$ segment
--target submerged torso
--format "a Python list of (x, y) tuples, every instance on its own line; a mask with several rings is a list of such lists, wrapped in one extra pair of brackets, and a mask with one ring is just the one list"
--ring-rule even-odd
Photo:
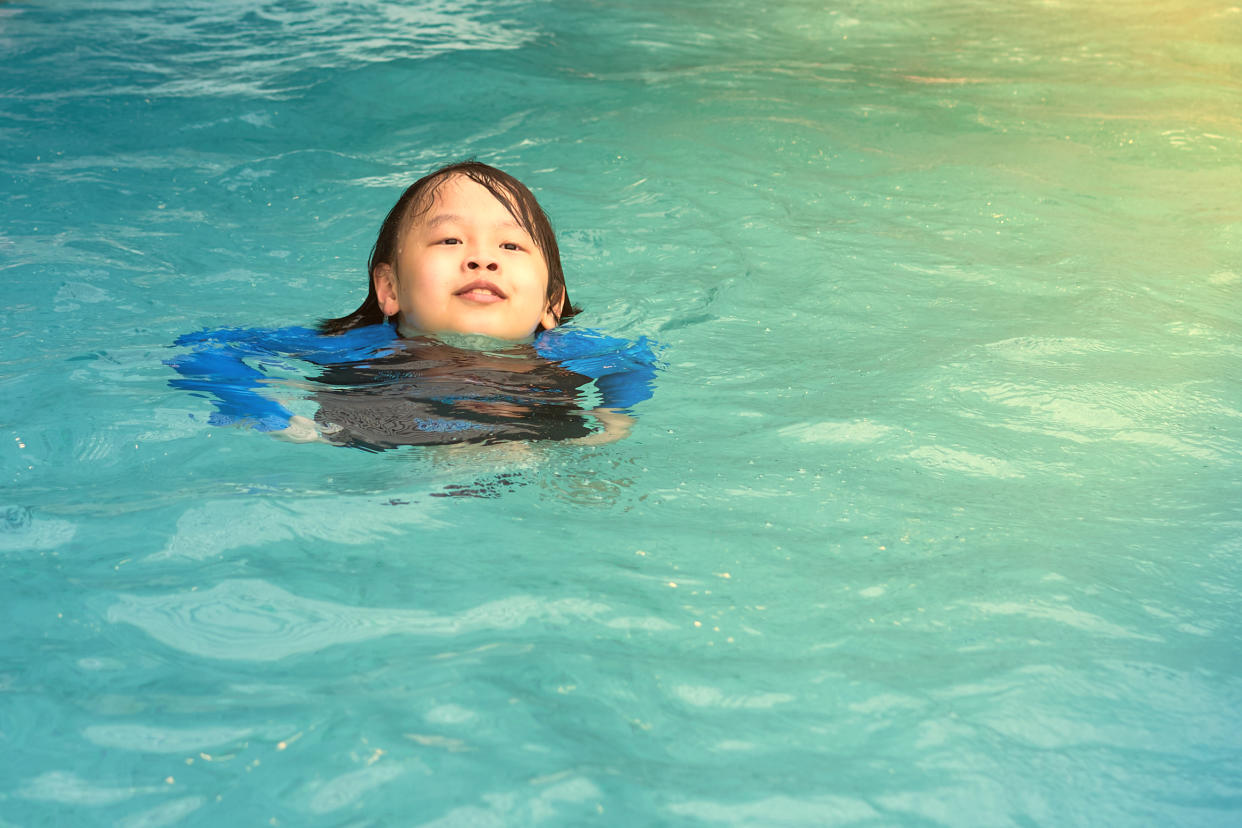
[(563, 440), (591, 434), (579, 390), (591, 380), (538, 355), (530, 345), (517, 345), (500, 352), (459, 348), (433, 340), (417, 339), (402, 341), (397, 351), (362, 363), (328, 364), (316, 379), (318, 387), (312, 395), (320, 407), (315, 418), (328, 431), (331, 442), (377, 451), (401, 446), (458, 443), (488, 443), (515, 440)]

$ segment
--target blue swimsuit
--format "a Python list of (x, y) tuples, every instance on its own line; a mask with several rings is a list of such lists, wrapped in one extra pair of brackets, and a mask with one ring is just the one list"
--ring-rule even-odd
[(651, 396), (657, 360), (647, 339), (629, 342), (583, 329), (561, 327), (539, 334), (533, 342), (488, 352), (459, 348), (428, 338), (401, 339), (390, 325), (374, 325), (330, 337), (302, 327), (205, 331), (181, 336), (175, 343), (191, 350), (167, 361), (181, 376), (169, 383), (210, 399), (215, 409), (209, 421), (216, 425), (247, 423), (261, 432), (287, 428), (293, 413), (280, 402), (260, 392), (274, 383), (269, 371), (301, 371), (298, 361), (319, 365), (311, 396), (319, 404), (315, 417), (331, 442), (376, 451), (399, 446), (534, 439), (559, 440), (588, 435), (593, 430), (583, 405), (592, 379), (599, 396), (592, 405), (625, 411)]

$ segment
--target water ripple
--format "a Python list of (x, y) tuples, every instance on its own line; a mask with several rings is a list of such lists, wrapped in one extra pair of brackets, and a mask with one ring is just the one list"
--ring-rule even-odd
[[(213, 501), (187, 509), (178, 519), (174, 535), (161, 551), (151, 556), (155, 559), (171, 558), (201, 560), (238, 548), (260, 547), (271, 543), (293, 539), (320, 539), (355, 545), (380, 542), (392, 534), (396, 526), (413, 524), (425, 528), (438, 528), (445, 524), (429, 514), (438, 507), (425, 503), (417, 510), (405, 510), (395, 517), (387, 515), (369, 525), (363, 521), (343, 521), (336, 511), (323, 509), (322, 504), (311, 502), (257, 500), (251, 502)], [(375, 508), (368, 501), (361, 508)]]
[(161, 826), (175, 824), (205, 804), (206, 798), (202, 796), (187, 796), (154, 807), (129, 816), (117, 822), (118, 828), (161, 828)]
[(781, 428), (778, 433), (782, 436), (810, 443), (827, 443), (848, 444), (877, 442), (893, 431), (892, 427), (872, 422), (866, 419), (850, 421), (826, 421), (814, 423), (801, 423)]
[(1002, 459), (941, 446), (921, 446), (904, 456), (928, 468), (959, 472), (974, 476), (1001, 478), (1014, 478), (1023, 476), (1022, 472), (1011, 463)]
[[(22, 100), (98, 97), (129, 95), (180, 97), (284, 97), (307, 85), (295, 76), (310, 69), (318, 72), (392, 60), (424, 59), (451, 52), (518, 49), (536, 34), (501, 17), (495, 4), (476, 2), (372, 0), (347, 4), (313, 5), (261, 4), (246, 14), (239, 28), (236, 10), (201, 1), (153, 14), (155, 3), (134, 3), (124, 10), (79, 8), (73, 14), (28, 12), (11, 23), (24, 31), (10, 58), (49, 63), (48, 88), (41, 92), (21, 91)], [(42, 48), (62, 36), (80, 44), (73, 51), (50, 56)]]
[(207, 590), (156, 596), (125, 595), (105, 612), (108, 622), (134, 625), (167, 646), (196, 656), (225, 660), (274, 661), (340, 644), (355, 643), (394, 634), (422, 636), (449, 636), (481, 630), (514, 629), (530, 621), (563, 622), (572, 619), (592, 619), (607, 610), (606, 606), (578, 599), (542, 601), (530, 596), (516, 596), (487, 603), (454, 615), (442, 616), (419, 610), (363, 608), (299, 597), (262, 580), (229, 580)]
[(390, 764), (381, 764), (346, 773), (316, 787), (316, 792), (311, 796), (309, 807), (312, 812), (323, 813), (339, 810), (352, 804), (372, 790), (393, 780), (404, 772), (400, 767)]
[(111, 804), (129, 799), (137, 795), (159, 792), (165, 789), (156, 786), (132, 787), (107, 787), (90, 782), (71, 772), (63, 771), (51, 771), (34, 778), (16, 791), (16, 795), (25, 799), (55, 802), (69, 804), (95, 806)]
[(96, 725), (85, 727), (82, 735), (89, 741), (99, 746), (155, 753), (195, 753), (223, 744), (241, 741), (252, 735), (254, 731), (248, 728), (211, 727), (203, 728), (173, 728), (138, 725)]
[(0, 506), (0, 553), (20, 551), (50, 550), (63, 546), (73, 539), (77, 531), (76, 525), (65, 520), (34, 517), (33, 511), (27, 507), (18, 505)]
[(709, 686), (680, 685), (674, 688), (674, 692), (682, 701), (697, 707), (710, 707), (726, 709), (765, 709), (793, 701), (795, 697), (786, 693), (726, 694), (718, 688)]
[(986, 615), (1017, 615), (1029, 618), (1049, 621), (1096, 635), (1117, 639), (1134, 639), (1155, 642), (1163, 641), (1163, 637), (1138, 632), (1107, 621), (1093, 614), (1067, 606), (1035, 602), (1028, 603), (1006, 602), (970, 602), (968, 605)]
[(692, 800), (674, 804), (668, 809), (674, 814), (716, 824), (737, 825), (816, 825), (823, 826), (846, 825), (880, 819), (881, 815), (864, 800), (842, 796), (825, 795), (807, 798), (797, 798), (785, 796), (774, 796), (745, 803)]

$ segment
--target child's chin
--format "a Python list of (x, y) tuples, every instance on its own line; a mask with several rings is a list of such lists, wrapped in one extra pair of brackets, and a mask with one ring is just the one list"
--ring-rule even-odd
[(528, 327), (500, 324), (476, 323), (466, 323), (452, 326), (450, 330), (442, 331), (441, 333), (488, 337), (494, 339), (513, 342), (530, 340), (535, 332), (535, 326)]

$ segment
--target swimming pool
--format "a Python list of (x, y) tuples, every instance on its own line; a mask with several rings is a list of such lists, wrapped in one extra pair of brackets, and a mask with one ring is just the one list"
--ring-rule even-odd
[[(1242, 670), (1237, 592), (1242, 581), (1242, 322), (1239, 318), (1242, 164), (1239, 9), (1177, 0), (1134, 7), (1088, 3), (718, 3), (152, 2), (0, 4), (2, 364), (4, 640), (0, 647), (0, 821), (15, 825), (1076, 825), (1234, 825), (1242, 802)], [(354, 308), (376, 226), (402, 186), (433, 166), (470, 155), (508, 169), (535, 189), (555, 223), (582, 326), (661, 342), (666, 366), (629, 439), (589, 449), (552, 445), (459, 459), (415, 450), (376, 455), (207, 426), (208, 403), (168, 386), (173, 339), (203, 327), (297, 325)], [(471, 486), (490, 497), (438, 497)]]

